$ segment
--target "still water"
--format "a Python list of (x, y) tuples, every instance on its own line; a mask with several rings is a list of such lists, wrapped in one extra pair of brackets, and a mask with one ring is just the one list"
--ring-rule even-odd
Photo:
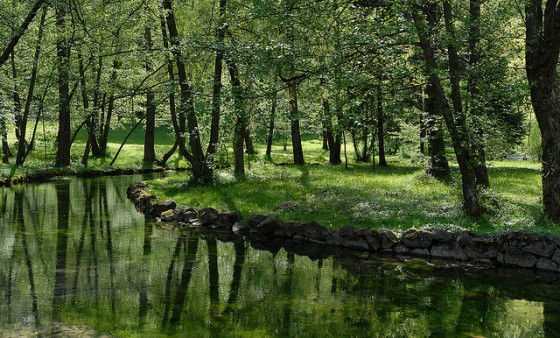
[(176, 229), (149, 221), (126, 198), (126, 186), (148, 176), (125, 176), (94, 179), (58, 179), (51, 182), (0, 189), (0, 336), (103, 336), (262, 337), (465, 337), (474, 336), (523, 337), (560, 336), (560, 285), (521, 272), (437, 267), (419, 261), (352, 257), (339, 255), (324, 255), (320, 258), (297, 255), (286, 249), (260, 250), (257, 245), (238, 239), (223, 240), (211, 235)]

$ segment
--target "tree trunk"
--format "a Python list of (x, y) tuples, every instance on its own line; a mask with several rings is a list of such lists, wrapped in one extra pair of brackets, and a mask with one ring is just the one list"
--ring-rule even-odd
[(38, 62), (41, 51), (41, 46), (43, 38), (43, 34), (47, 11), (47, 7), (44, 7), (40, 21), (39, 28), (31, 73), (30, 82), (22, 118), (20, 128), (20, 138), (18, 141), (18, 150), (16, 160), (16, 165), (23, 165), (26, 157), (28, 147), (26, 141), (27, 124), (31, 107), (31, 104), (33, 100), (34, 91), (36, 83), (38, 70)]
[(60, 1), (56, 2), (56, 16), (57, 38), (56, 44), (57, 48), (58, 85), (58, 92), (59, 96), (58, 101), (59, 114), (58, 118), (57, 151), (55, 165), (57, 167), (67, 166), (70, 165), (70, 99), (69, 85), (70, 63), (70, 47), (66, 30), (67, 3)]
[(432, 85), (428, 79), (428, 83), (425, 89), (425, 94), (424, 109), (426, 116), (426, 127), (428, 146), (428, 161), (427, 174), (439, 179), (448, 179), (451, 177), (450, 172), (450, 168), (446, 157), (443, 127), (441, 121), (441, 111), (437, 108), (435, 93)]
[(230, 75), (232, 87), (232, 92), (234, 100), (234, 113), (236, 117), (236, 121), (234, 131), (233, 149), (234, 151), (234, 173), (238, 176), (242, 176), (245, 174), (244, 167), (244, 153), (243, 149), (246, 131), (246, 114), (244, 108), (243, 90), (240, 82), (238, 69), (235, 63), (228, 59), (226, 62)]
[(27, 16), (20, 26), (16, 31), (15, 29), (15, 34), (4, 50), (0, 57), (0, 67), (6, 62), (15, 47), (27, 29), (41, 7), (46, 0), (37, 0), (34, 4)]
[(271, 161), (271, 154), (273, 142), (275, 118), (277, 105), (277, 94), (275, 91), (272, 98), (270, 116), (267, 139), (266, 158)]
[(2, 163), (7, 164), (9, 163), (9, 159), (12, 155), (10, 151), (10, 150), (7, 138), (7, 130), (5, 120), (3, 117), (0, 117), (0, 130), (2, 141)]
[(418, 13), (412, 12), (413, 18), (420, 42), (420, 46), (423, 52), (427, 67), (426, 70), (434, 89), (437, 105), (441, 110), (452, 140), (455, 153), (461, 174), (464, 205), (466, 213), (471, 216), (479, 216), (483, 211), (479, 203), (478, 198), (476, 179), (471, 163), (471, 154), (469, 150), (465, 145), (468, 144), (467, 135), (464, 123), (464, 116), (461, 116), (451, 110), (447, 101), (438, 73), (438, 67), (434, 53), (432, 48), (426, 23)]
[(246, 121), (245, 136), (244, 136), (246, 151), (247, 154), (253, 155), (257, 154), (257, 152), (254, 147), (251, 133), (251, 129), (248, 121)]
[(329, 164), (333, 165), (337, 165), (342, 163), (341, 156), (341, 144), (340, 140), (339, 133), (335, 134), (333, 128), (331, 117), (331, 111), (329, 102), (327, 99), (323, 99), (323, 104), (324, 116), (326, 128), (326, 136), (328, 145), (329, 153)]
[(543, 13), (542, 0), (532, 0), (527, 3), (525, 8), (526, 16), (526, 69), (530, 89), (532, 105), (541, 131), (543, 153), (542, 168), (543, 203), (545, 215), (554, 222), (560, 222), (560, 107), (558, 94), (557, 67), (560, 50), (560, 8), (555, 0), (546, 0), (546, 6)]
[[(102, 113), (100, 131), (101, 136), (99, 142), (99, 146), (100, 152), (103, 156), (107, 156), (107, 146), (112, 116), (114, 108), (115, 99), (114, 92), (113, 88), (110, 88), (110, 91), (107, 106), (107, 112), (104, 117)], [(121, 67), (121, 62), (116, 59), (113, 61), (111, 77), (111, 85), (113, 85), (116, 80), (117, 76), (117, 70)]]
[[(144, 150), (143, 162), (148, 163), (153, 163), (156, 161), (155, 148), (155, 119), (156, 115), (155, 96), (153, 89), (148, 89), (146, 96), (146, 123), (145, 127)], [(149, 23), (146, 23), (145, 31), (146, 49), (147, 54), (145, 68), (147, 73), (149, 74), (153, 72), (153, 65), (151, 49), (153, 48), (151, 28)]]
[(225, 25), (224, 20), (227, 4), (227, 0), (219, 0), (219, 15), (218, 26), (215, 33), (216, 45), (216, 53), (214, 67), (213, 83), (212, 102), (212, 112), (211, 131), (209, 143), (207, 148), (206, 157), (213, 161), (216, 152), (216, 148), (219, 141), (219, 133), (221, 98), (224, 51)]
[(385, 156), (384, 135), (384, 118), (383, 103), (383, 99), (381, 85), (377, 85), (377, 130), (378, 138), (379, 160), (379, 166), (388, 166)]
[(297, 90), (298, 84), (293, 81), (288, 85), (288, 90), (290, 98), (290, 110), (291, 132), (292, 142), (293, 156), (294, 164), (299, 165), (305, 164), (302, 145), (301, 142), (300, 126), (298, 106), (298, 99)]
[(207, 163), (202, 147), (199, 128), (194, 105), (194, 99), (192, 89), (188, 81), (184, 62), (181, 51), (180, 40), (171, 0), (163, 0), (162, 4), (166, 15), (165, 17), (169, 34), (169, 38), (171, 45), (171, 50), (175, 57), (176, 61), (181, 100), (180, 107), (180, 114), (186, 114), (186, 118), (188, 126), (189, 144), (192, 154), (187, 156), (187, 160), (191, 163), (193, 178), (194, 182), (205, 183), (211, 181), (213, 174), (213, 168), (211, 163)]
[[(481, 57), (480, 51), (478, 47), (480, 40), (480, 26), (481, 0), (470, 0), (469, 9), (470, 20), (468, 41), (469, 53), (469, 63), (468, 90), (471, 102), (470, 107), (470, 114), (473, 116), (481, 116), (480, 108), (482, 99), (478, 87), (478, 75), (475, 70), (478, 68)], [(477, 178), (477, 184), (482, 187), (489, 188), (490, 186), (486, 161), (484, 138), (484, 131), (481, 125), (477, 122), (475, 133), (478, 136), (472, 140), (472, 144), (475, 174)]]

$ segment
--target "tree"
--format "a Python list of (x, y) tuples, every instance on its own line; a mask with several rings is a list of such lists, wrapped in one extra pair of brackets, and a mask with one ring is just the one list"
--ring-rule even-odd
[(530, 87), (531, 101), (541, 133), (543, 154), (542, 163), (543, 206), (545, 215), (555, 222), (560, 222), (560, 103), (557, 90), (558, 86), (557, 68), (560, 51), (560, 5), (557, 0), (548, 0), (544, 2), (540, 0), (529, 0), (525, 7), (526, 33), (526, 71)]
[(56, 15), (57, 41), (56, 40), (57, 55), (58, 81), (58, 118), (57, 151), (55, 165), (59, 167), (70, 165), (70, 97), (69, 81), (70, 71), (70, 44), (66, 29), (66, 24), (69, 5), (66, 1), (58, 0), (55, 5)]

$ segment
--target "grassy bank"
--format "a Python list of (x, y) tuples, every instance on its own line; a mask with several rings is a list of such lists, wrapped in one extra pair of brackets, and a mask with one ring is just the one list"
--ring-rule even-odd
[[(246, 216), (256, 213), (276, 213), (285, 219), (307, 221), (315, 220), (324, 225), (334, 227), (349, 225), (372, 228), (389, 228), (397, 230), (405, 230), (411, 228), (425, 228), (468, 229), (479, 234), (489, 234), (506, 230), (522, 228), (532, 232), (551, 232), (560, 234), (560, 226), (549, 225), (543, 218), (541, 203), (541, 183), (539, 164), (526, 161), (512, 160), (490, 163), (491, 190), (483, 192), (482, 202), (488, 211), (482, 218), (468, 218), (463, 212), (458, 168), (453, 167), (453, 182), (442, 182), (426, 175), (423, 164), (415, 164), (407, 160), (390, 158), (390, 167), (372, 169), (371, 165), (351, 163), (347, 170), (344, 166), (314, 165), (301, 166), (277, 165), (253, 157), (251, 168), (244, 179), (236, 179), (231, 170), (223, 170), (218, 173), (216, 183), (211, 187), (192, 186), (188, 184), (185, 176), (181, 175), (157, 181), (152, 184), (153, 192), (162, 199), (170, 198), (183, 205), (197, 208), (213, 207), (219, 210), (239, 210)], [(289, 153), (277, 148), (272, 160), (278, 163), (289, 157)], [(328, 154), (320, 152), (320, 146), (312, 157), (319, 160)], [(287, 208), (277, 208), (283, 204)]]
[[(349, 167), (327, 165), (329, 152), (322, 150), (320, 139), (304, 135), (304, 150), (307, 162), (313, 164), (308, 166), (274, 165), (292, 162), (290, 143), (285, 150), (281, 140), (273, 148), (271, 163), (264, 159), (262, 144), (256, 155), (246, 157), (247, 175), (243, 180), (235, 179), (231, 169), (219, 170), (215, 185), (204, 187), (188, 185), (188, 173), (154, 182), (151, 186), (160, 198), (171, 198), (184, 205), (198, 208), (211, 207), (221, 210), (240, 210), (246, 217), (255, 213), (277, 213), (287, 219), (307, 221), (315, 220), (327, 226), (337, 227), (351, 225), (359, 227), (404, 229), (438, 227), (453, 229), (469, 229), (478, 233), (491, 233), (513, 228), (523, 228), (533, 232), (560, 232), (560, 226), (552, 226), (542, 218), (540, 164), (528, 161), (512, 160), (489, 163), (492, 189), (483, 193), (483, 202), (488, 212), (483, 217), (476, 219), (466, 217), (462, 211), (458, 169), (453, 167), (453, 182), (440, 182), (424, 174), (425, 164), (398, 157), (389, 157), (390, 167), (372, 170), (371, 164), (354, 164), (353, 146), (347, 145)], [(20, 168), (13, 165), (0, 164), (0, 178), (50, 173), (62, 175), (68, 173), (111, 170), (115, 168), (142, 169), (155, 167), (142, 162), (144, 131), (140, 128), (132, 134), (113, 166), (109, 164), (129, 130), (129, 125), (111, 131), (108, 149), (110, 157), (90, 160), (87, 167), (79, 164), (85, 144), (85, 133), (81, 133), (72, 147), (72, 168), (53, 168), (55, 152), (54, 143), (39, 139), (25, 166)], [(172, 146), (173, 140), (168, 129), (158, 128), (156, 136), (156, 151), (159, 158)], [(233, 162), (231, 149), (223, 148), (216, 158), (223, 163)], [(176, 153), (167, 164), (172, 168), (187, 167), (187, 163)], [(277, 209), (284, 201), (286, 208)]]
[[(35, 147), (22, 167), (15, 166), (15, 158), (10, 158), (10, 164), (0, 163), (0, 179), (10, 177), (17, 177), (33, 175), (60, 175), (93, 171), (109, 171), (116, 168), (123, 169), (146, 169), (158, 167), (152, 164), (142, 163), (144, 136), (143, 128), (138, 128), (132, 133), (119, 154), (113, 166), (109, 165), (131, 128), (132, 124), (126, 124), (111, 130), (107, 146), (108, 157), (99, 158), (90, 157), (87, 166), (82, 165), (81, 161), (85, 147), (87, 134), (83, 130), (79, 133), (71, 149), (71, 158), (72, 166), (63, 168), (54, 168), (56, 152), (55, 143), (55, 128), (47, 125), (45, 138), (42, 134), (37, 136)], [(173, 146), (174, 140), (168, 128), (160, 127), (156, 129), (155, 147), (158, 159)], [(186, 168), (188, 163), (176, 153), (168, 162), (168, 166), (172, 168)], [(9, 133), (9, 141), (13, 145), (13, 133)], [(12, 146), (12, 152), (17, 152), (16, 148)]]

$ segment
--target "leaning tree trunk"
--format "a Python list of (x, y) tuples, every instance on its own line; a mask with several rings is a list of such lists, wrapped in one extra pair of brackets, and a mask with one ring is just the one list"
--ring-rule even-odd
[(471, 162), (471, 154), (469, 149), (466, 145), (468, 144), (466, 129), (464, 123), (464, 117), (453, 112), (449, 106), (447, 99), (438, 74), (438, 65), (431, 45), (429, 33), (425, 20), (418, 13), (412, 12), (413, 18), (420, 42), (420, 46), (423, 52), (426, 65), (427, 74), (433, 86), (437, 105), (441, 110), (452, 140), (454, 150), (461, 174), (463, 199), (464, 199), (464, 207), (467, 214), (473, 216), (478, 216), (482, 214), (483, 210), (479, 203), (476, 178)]
[(171, 45), (171, 50), (175, 57), (180, 91), (180, 114), (186, 114), (186, 118), (188, 127), (187, 133), (189, 137), (189, 144), (191, 153), (184, 152), (184, 147), (180, 150), (190, 163), (192, 168), (193, 180), (202, 183), (212, 180), (213, 172), (213, 167), (211, 163), (207, 163), (202, 147), (198, 122), (194, 105), (194, 97), (193, 92), (188, 80), (183, 56), (181, 52), (180, 39), (171, 0), (163, 0), (162, 6), (165, 11), (165, 18), (169, 35), (169, 41)]
[(44, 7), (41, 17), (39, 26), (39, 30), (37, 36), (37, 40), (33, 60), (31, 75), (29, 82), (29, 86), (20, 127), (20, 138), (18, 141), (18, 150), (16, 160), (16, 165), (23, 165), (25, 160), (28, 146), (26, 140), (26, 135), (28, 119), (31, 108), (31, 104), (33, 100), (34, 92), (37, 79), (38, 67), (38, 62), (41, 51), (41, 47), (47, 11), (47, 7)]
[(24, 21), (21, 24), (19, 28), (15, 30), (15, 34), (11, 40), (5, 48), (0, 56), (0, 67), (6, 62), (15, 47), (27, 29), (41, 7), (46, 0), (37, 0), (34, 4)]
[(546, 0), (546, 6), (543, 13), (542, 0), (530, 0), (526, 6), (526, 73), (529, 81), (532, 105), (541, 131), (543, 152), (542, 165), (543, 206), (545, 215), (554, 222), (560, 222), (560, 102), (558, 94), (557, 66), (560, 53), (560, 8), (555, 0)]

